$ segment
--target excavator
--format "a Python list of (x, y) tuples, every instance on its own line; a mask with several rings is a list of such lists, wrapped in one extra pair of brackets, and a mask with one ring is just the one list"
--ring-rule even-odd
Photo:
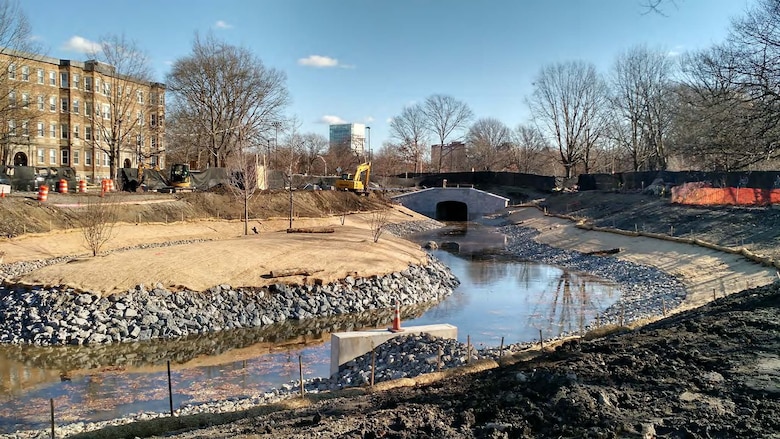
[(343, 173), (340, 179), (336, 181), (335, 186), (337, 190), (343, 190), (367, 194), (368, 192), (369, 179), (371, 167), (370, 161), (359, 165), (357, 167), (354, 175), (349, 173)]

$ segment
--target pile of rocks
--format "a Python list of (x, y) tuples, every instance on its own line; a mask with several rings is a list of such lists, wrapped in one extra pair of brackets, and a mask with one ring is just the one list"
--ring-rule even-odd
[(249, 289), (220, 285), (203, 292), (187, 291), (171, 292), (159, 284), (149, 290), (142, 284), (122, 294), (115, 294), (105, 297), (68, 288), (36, 288), (0, 286), (0, 318), (4, 323), (0, 329), (0, 343), (48, 345), (74, 345), (137, 341), (164, 338), (171, 338), (237, 328), (260, 327), (288, 320), (302, 320), (317, 317), (349, 314), (391, 307), (396, 299), (403, 306), (439, 301), (450, 294), (459, 282), (445, 265), (432, 258), (423, 266), (409, 266), (406, 270), (369, 278), (348, 278), (325, 285), (297, 285), (275, 284), (268, 287)]

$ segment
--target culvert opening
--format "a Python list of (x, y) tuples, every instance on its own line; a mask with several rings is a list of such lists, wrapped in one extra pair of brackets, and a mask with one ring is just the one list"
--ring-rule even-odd
[(445, 221), (468, 221), (468, 207), (466, 203), (455, 201), (443, 201), (436, 204), (436, 220)]

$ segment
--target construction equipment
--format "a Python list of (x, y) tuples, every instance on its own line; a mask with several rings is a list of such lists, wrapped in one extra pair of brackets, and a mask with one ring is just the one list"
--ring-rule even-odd
[(191, 188), (191, 181), (190, 170), (189, 165), (185, 164), (173, 164), (171, 167), (169, 185), (174, 188), (185, 189)]
[(357, 166), (355, 174), (344, 173), (339, 180), (336, 181), (335, 186), (337, 190), (343, 190), (363, 193), (367, 193), (369, 183), (369, 179), (371, 167), (371, 162), (363, 163)]

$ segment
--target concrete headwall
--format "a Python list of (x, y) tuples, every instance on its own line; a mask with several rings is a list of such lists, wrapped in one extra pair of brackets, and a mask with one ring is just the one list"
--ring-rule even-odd
[(414, 211), (434, 219), (447, 219), (445, 218), (437, 218), (437, 207), (440, 203), (453, 201), (463, 203), (468, 207), (467, 220), (473, 220), (485, 215), (494, 213), (507, 207), (510, 199), (472, 188), (439, 187), (393, 196), (393, 200)]

